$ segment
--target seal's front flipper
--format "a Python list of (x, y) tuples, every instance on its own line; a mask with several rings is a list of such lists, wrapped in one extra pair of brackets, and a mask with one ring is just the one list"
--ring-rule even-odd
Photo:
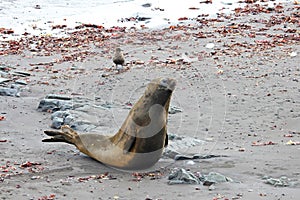
[(71, 144), (75, 144), (76, 140), (78, 136), (78, 134), (72, 129), (69, 126), (65, 125), (66, 126), (62, 126), (61, 129), (63, 131), (57, 131), (47, 130), (43, 132), (52, 138), (48, 138), (41, 141), (43, 142), (63, 142)]

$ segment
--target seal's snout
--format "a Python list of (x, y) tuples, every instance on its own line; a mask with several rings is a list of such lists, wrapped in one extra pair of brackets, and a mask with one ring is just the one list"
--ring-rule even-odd
[(160, 81), (159, 85), (168, 89), (172, 91), (175, 89), (176, 84), (176, 80), (171, 78), (162, 78)]

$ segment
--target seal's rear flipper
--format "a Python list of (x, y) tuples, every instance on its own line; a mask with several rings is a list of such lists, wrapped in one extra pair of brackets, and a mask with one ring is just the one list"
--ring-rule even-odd
[(72, 129), (69, 126), (65, 125), (66, 126), (62, 126), (61, 129), (63, 131), (57, 131), (47, 130), (43, 132), (52, 138), (48, 138), (41, 141), (43, 142), (63, 142), (71, 144), (75, 144), (76, 139), (77, 141), (78, 134)]

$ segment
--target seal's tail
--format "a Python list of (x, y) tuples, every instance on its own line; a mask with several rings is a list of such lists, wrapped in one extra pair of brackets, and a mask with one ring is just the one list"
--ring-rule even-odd
[(75, 145), (75, 143), (78, 137), (78, 134), (72, 129), (69, 126), (65, 125), (61, 127), (61, 131), (57, 131), (47, 130), (43, 132), (52, 138), (48, 138), (41, 141), (43, 142), (63, 142)]

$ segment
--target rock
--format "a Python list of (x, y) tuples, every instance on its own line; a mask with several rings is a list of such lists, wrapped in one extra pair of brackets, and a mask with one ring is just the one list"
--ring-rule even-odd
[(281, 176), (280, 178), (274, 178), (266, 176), (261, 179), (264, 179), (266, 184), (268, 184), (272, 185), (276, 187), (287, 187), (293, 185), (295, 185), (290, 179), (285, 176)]
[(197, 139), (193, 137), (182, 136), (178, 136), (174, 134), (170, 133), (168, 133), (169, 143), (167, 148), (171, 150), (176, 151), (179, 149), (190, 147), (197, 145), (202, 144), (204, 141)]
[(27, 82), (24, 80), (17, 80), (16, 79), (15, 84), (23, 85), (27, 85)]
[(297, 52), (291, 52), (290, 55), (290, 57), (296, 57), (297, 56)]
[(64, 119), (59, 117), (54, 117), (52, 120), (51, 128), (58, 129), (62, 128), (61, 127), (64, 123)]
[(186, 162), (186, 165), (195, 165), (195, 162), (191, 160), (190, 160)]
[(203, 185), (210, 186), (213, 184), (217, 183), (226, 182), (230, 182), (234, 181), (232, 179), (221, 174), (216, 172), (211, 172), (207, 175), (203, 175), (200, 179), (203, 183)]
[(207, 175), (201, 175), (198, 173), (197, 172), (197, 176), (191, 172), (186, 170), (182, 168), (178, 169), (176, 169), (172, 172), (170, 174), (168, 178), (169, 180), (168, 184), (199, 184), (203, 183), (203, 185), (207, 186), (211, 186), (210, 188), (211, 190), (215, 189), (213, 185), (217, 183), (227, 182), (231, 182), (234, 181), (230, 178), (216, 172), (211, 172)]
[(169, 133), (168, 134), (168, 139), (173, 141), (174, 140), (182, 140), (182, 137), (175, 134)]
[(58, 111), (54, 112), (51, 116), (51, 120), (53, 120), (55, 118), (63, 118), (64, 119), (69, 115), (71, 114), (67, 111)]
[(212, 49), (215, 47), (214, 43), (210, 43), (206, 44), (205, 48)]
[(35, 5), (34, 8), (37, 9), (41, 9), (41, 6), (39, 5)]
[(21, 71), (15, 71), (11, 74), (24, 77), (29, 76), (31, 76), (31, 74), (27, 72)]
[(44, 98), (49, 99), (65, 100), (72, 100), (72, 97), (65, 96), (53, 94), (49, 94)]
[(209, 186), (208, 190), (211, 191), (216, 189), (214, 184), (213, 184)]
[(60, 110), (65, 111), (65, 110), (69, 110), (73, 109), (73, 103), (72, 102), (60, 101)]
[(207, 159), (219, 157), (227, 157), (223, 155), (212, 155), (214, 154), (207, 155), (203, 155), (195, 154), (189, 155), (177, 154), (174, 158), (174, 160), (186, 160), (201, 159)]
[(232, 1), (227, 2), (229, 1), (224, 2), (226, 1), (221, 1), (222, 4), (227, 5), (233, 5), (234, 2)]
[(55, 111), (59, 110), (59, 100), (58, 100), (45, 99), (41, 100), (39, 104), (37, 109), (42, 112)]
[(164, 150), (163, 156), (173, 159), (176, 158), (174, 157), (180, 154), (180, 153), (174, 150), (170, 149), (168, 149), (168, 148)]
[(70, 109), (74, 106), (73, 105), (71, 101), (62, 100), (52, 99), (42, 99), (39, 104), (37, 110), (43, 112), (47, 112), (51, 111), (52, 112), (62, 110), (62, 111)]
[(147, 8), (152, 6), (152, 4), (150, 3), (146, 3), (141, 6)]
[(65, 117), (64, 120), (64, 124), (68, 124), (69, 125), (73, 123), (74, 119), (75, 118), (71, 115), (69, 115)]
[(96, 128), (96, 126), (87, 121), (74, 121), (74, 122), (70, 124), (70, 127), (76, 130), (81, 131), (89, 131), (95, 128)]
[(176, 184), (199, 184), (201, 183), (198, 177), (196, 177), (193, 173), (182, 168), (178, 169), (176, 169), (169, 175), (168, 180), (170, 181), (167, 183), (171, 185)]
[(11, 85), (11, 88), (0, 87), (0, 95), (3, 96), (11, 96), (20, 97), (20, 91), (19, 87), (18, 87), (15, 85)]
[(170, 114), (174, 114), (182, 112), (182, 109), (178, 107), (174, 106), (170, 106), (168, 113)]
[(10, 81), (10, 79), (5, 78), (1, 78), (0, 76), (0, 84), (6, 82)]
[(136, 17), (137, 21), (143, 21), (150, 20), (152, 18), (150, 17), (137, 17), (137, 19)]
[(168, 133), (168, 140), (169, 142), (167, 147), (164, 152), (164, 156), (173, 159), (177, 160), (196, 159), (200, 158), (198, 159), (204, 158), (204, 159), (208, 156), (215, 156), (213, 155), (201, 155), (197, 154), (193, 155), (183, 155), (179, 152), (177, 150), (186, 148), (190, 147), (203, 143), (204, 141), (191, 137), (181, 136), (175, 135), (177, 134)]

